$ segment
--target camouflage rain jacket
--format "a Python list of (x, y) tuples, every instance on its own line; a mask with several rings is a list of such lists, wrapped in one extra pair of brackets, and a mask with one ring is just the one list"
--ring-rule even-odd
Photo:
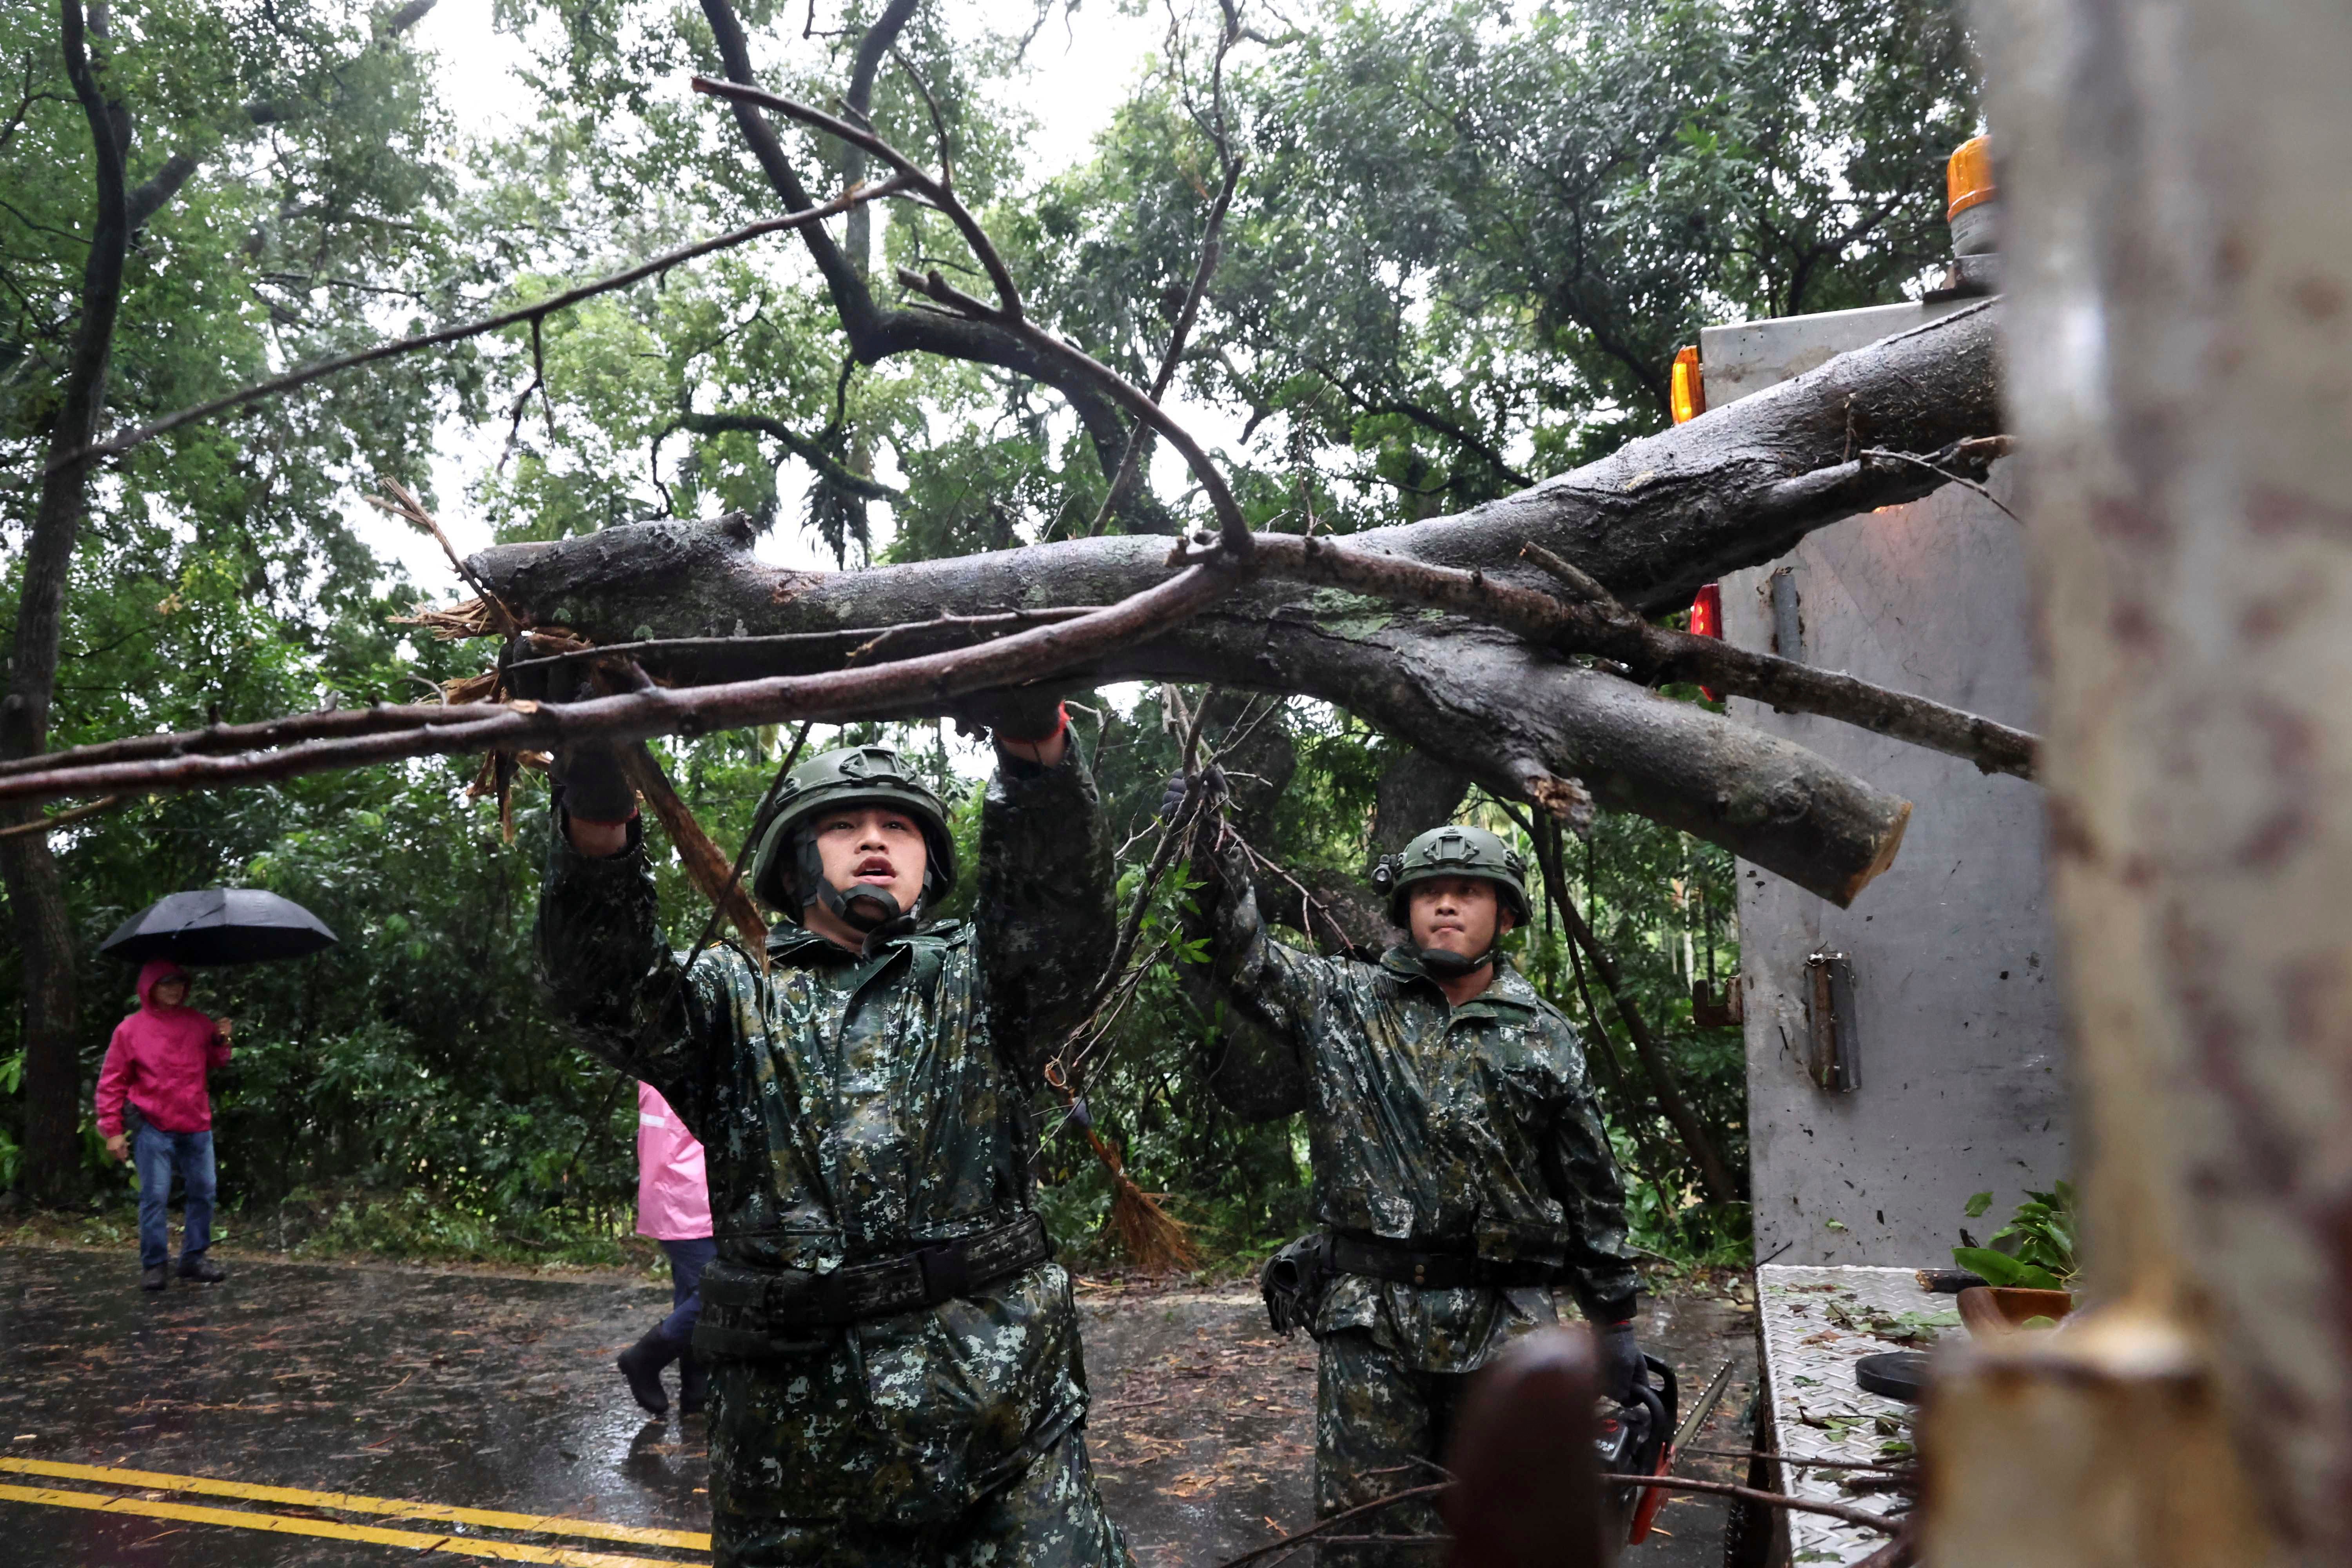
[[(1058, 1041), (1108, 961), (1114, 932), (1108, 830), (1076, 748), (1055, 769), (1004, 761), (983, 805), (975, 921), (887, 940), (863, 956), (788, 924), (771, 936), (768, 976), (732, 946), (707, 950), (667, 1013), (678, 961), (657, 939), (654, 880), (640, 843), (609, 858), (583, 857), (557, 832), (543, 886), (539, 934), (543, 977), (592, 1053), (656, 1088), (706, 1147), (718, 1257), (747, 1267), (828, 1270), (1003, 1226), (1032, 1205), (1034, 1139), (1027, 1093), (1034, 1056)], [(714, 1505), (723, 1534), (733, 1519), (846, 1520), (915, 1528), (953, 1518), (1051, 1447), (1084, 1415), (1087, 1396), (1067, 1275), (1050, 1261), (964, 1299), (836, 1331), (828, 1352), (717, 1367), (711, 1448)]]
[[(1208, 934), (1218, 986), (1286, 1059), (1265, 1067), (1298, 1085), (1288, 1104), (1258, 1100), (1256, 1110), (1307, 1111), (1315, 1217), (1324, 1229), (1435, 1251), (1561, 1266), (1566, 1285), (1590, 1313), (1631, 1301), (1637, 1280), (1625, 1249), (1622, 1187), (1572, 1026), (1502, 959), (1486, 993), (1454, 1009), (1408, 947), (1393, 948), (1376, 964), (1306, 953), (1272, 940), (1258, 910), (1245, 863), (1228, 845), (1209, 879)], [(1318, 1338), (1346, 1329), (1367, 1329), (1381, 1350), (1418, 1372), (1465, 1373), (1486, 1364), (1517, 1333), (1558, 1320), (1545, 1288), (1435, 1289), (1341, 1273), (1323, 1297), (1311, 1326)]]

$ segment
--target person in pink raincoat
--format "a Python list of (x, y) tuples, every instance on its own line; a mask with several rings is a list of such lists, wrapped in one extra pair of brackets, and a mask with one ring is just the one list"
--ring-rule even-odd
[(169, 1235), (166, 1204), (175, 1171), (184, 1192), (184, 1228), (177, 1273), (184, 1279), (212, 1284), (226, 1279), (226, 1271), (207, 1256), (216, 1187), (207, 1074), (230, 1061), (231, 1020), (215, 1020), (186, 1004), (191, 984), (185, 972), (170, 961), (155, 960), (144, 964), (136, 982), (140, 1006), (116, 1026), (94, 1097), (97, 1124), (111, 1155), (135, 1163), (140, 1187), (140, 1241), (142, 1289), (160, 1291), (168, 1284)]
[(670, 1262), (673, 1279), (673, 1312), (620, 1356), (617, 1364), (637, 1403), (652, 1415), (666, 1415), (668, 1405), (659, 1373), (673, 1359), (680, 1364), (680, 1414), (691, 1416), (704, 1409), (708, 1378), (691, 1351), (691, 1336), (700, 1312), (699, 1277), (716, 1253), (702, 1147), (659, 1093), (641, 1081), (638, 1089), (638, 1233), (656, 1240)]

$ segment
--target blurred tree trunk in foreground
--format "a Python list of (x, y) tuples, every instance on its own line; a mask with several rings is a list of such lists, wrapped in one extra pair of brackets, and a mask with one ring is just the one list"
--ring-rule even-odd
[(2068, 956), (2086, 1130), (2091, 1318), (2038, 1348), (1974, 1357), (1931, 1417), (1928, 1561), (2011, 1564), (2340, 1564), (2352, 1553), (2352, 709), (2344, 697), (2352, 613), (2352, 13), (2339, 5), (2205, 0), (2167, 7), (1994, 0), (1980, 10), (2009, 224), (2011, 427), (2022, 440), (2051, 678), (2047, 738), (2053, 874)]

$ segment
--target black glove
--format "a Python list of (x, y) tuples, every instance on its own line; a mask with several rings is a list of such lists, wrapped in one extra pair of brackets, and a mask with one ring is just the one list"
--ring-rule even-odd
[[(1181, 809), (1187, 794), (1187, 778), (1181, 773), (1171, 775), (1157, 814), (1161, 821), (1173, 821)], [(1221, 770), (1213, 764), (1202, 774), (1201, 788), (1206, 802), (1212, 805), (1226, 793), (1226, 781)]]
[[(554, 804), (561, 812), (581, 820), (607, 823), (625, 821), (636, 814), (636, 794), (625, 776), (619, 751), (608, 745), (584, 744), (559, 748), (552, 756), (550, 773)], [(558, 705), (596, 697), (586, 660), (565, 660), (509, 669), (507, 682), (510, 694), (526, 700)], [(517, 645), (517, 654), (525, 659), (542, 656), (527, 637)]]
[(999, 742), (1040, 743), (1053, 740), (1068, 722), (1060, 699), (1049, 690), (1035, 688), (1015, 688), (979, 693), (959, 700), (950, 712), (963, 730), (984, 729)]
[(1596, 1377), (1601, 1394), (1620, 1403), (1631, 1402), (1635, 1390), (1647, 1381), (1647, 1370), (1642, 1350), (1637, 1342), (1632, 1321), (1592, 1324)]

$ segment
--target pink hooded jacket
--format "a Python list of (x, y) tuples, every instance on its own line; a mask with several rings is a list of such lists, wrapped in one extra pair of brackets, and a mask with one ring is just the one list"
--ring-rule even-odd
[(638, 1092), (639, 1121), (637, 1141), (639, 1180), (637, 1234), (659, 1240), (684, 1240), (710, 1237), (713, 1228), (707, 1189), (705, 1151), (659, 1093), (641, 1081)]
[(150, 1000), (153, 986), (166, 979), (188, 977), (177, 963), (157, 959), (144, 964), (136, 982), (141, 1008), (125, 1017), (115, 1029), (98, 1083), (95, 1099), (98, 1131), (110, 1139), (122, 1132), (126, 1098), (150, 1124), (163, 1131), (191, 1132), (209, 1130), (212, 1118), (206, 1080), (209, 1070), (227, 1064), (232, 1047), (208, 1016), (190, 1006), (162, 1007)]

